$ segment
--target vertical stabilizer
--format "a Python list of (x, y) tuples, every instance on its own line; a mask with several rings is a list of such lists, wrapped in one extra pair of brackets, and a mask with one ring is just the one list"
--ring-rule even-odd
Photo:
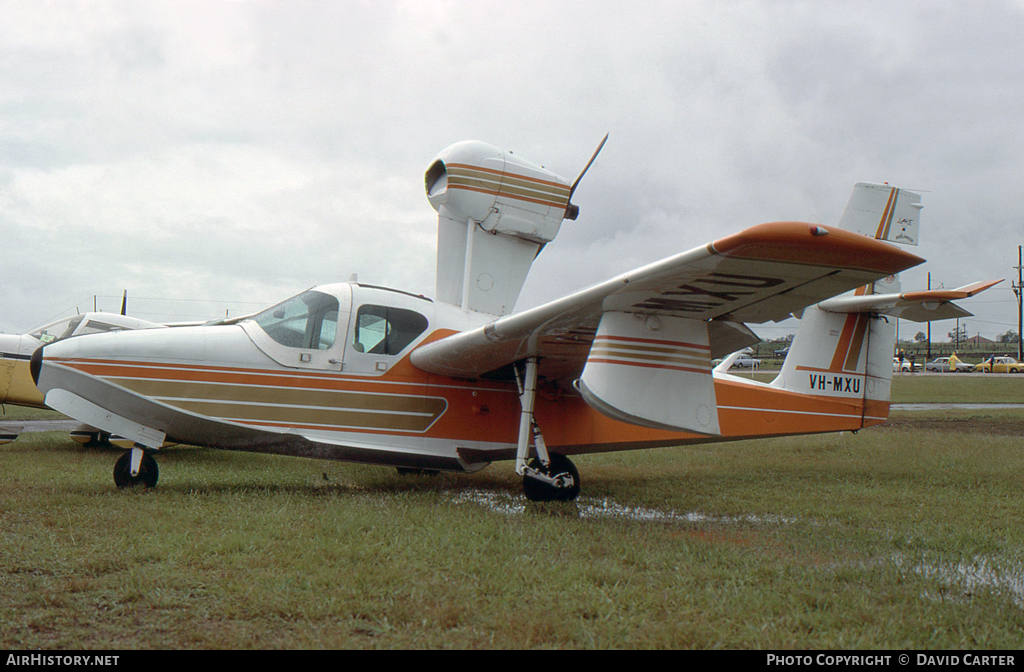
[(856, 184), (846, 207), (839, 221), (840, 228), (860, 233), (876, 239), (909, 245), (918, 245), (918, 231), (920, 212), (923, 207), (920, 194), (890, 186), (861, 182)]
[[(854, 231), (875, 239), (908, 245), (918, 245), (920, 216), (922, 207), (920, 194), (888, 185), (861, 182), (856, 184), (839, 222), (839, 227), (850, 231)], [(894, 275), (875, 282), (872, 291), (879, 293), (898, 293), (901, 287), (899, 277)]]
[(812, 306), (805, 310), (781, 372), (771, 385), (775, 387), (804, 394), (864, 403), (865, 426), (883, 421), (887, 418), (892, 374), (892, 355), (895, 342), (895, 331), (893, 322), (872, 312), (837, 313)]

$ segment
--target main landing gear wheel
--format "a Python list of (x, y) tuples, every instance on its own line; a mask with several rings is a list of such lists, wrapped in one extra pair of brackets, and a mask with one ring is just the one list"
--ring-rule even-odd
[(143, 453), (137, 475), (133, 477), (131, 473), (131, 463), (132, 451), (128, 450), (120, 457), (115, 464), (113, 473), (116, 486), (121, 489), (143, 485), (148, 488), (155, 487), (159, 474), (158, 466), (154, 458), (149, 453)]
[(408, 476), (415, 476), (419, 475), (426, 476), (438, 476), (441, 472), (438, 470), (417, 468), (397, 467), (396, 470), (399, 475)]
[[(536, 502), (561, 501), (573, 501), (578, 497), (580, 490), (580, 478), (579, 473), (574, 463), (565, 456), (555, 453), (551, 453), (549, 466), (544, 467), (536, 457), (527, 464), (529, 468), (522, 477), (524, 493), (528, 500)], [(552, 484), (531, 475), (530, 469), (541, 472), (545, 476), (553, 480)]]

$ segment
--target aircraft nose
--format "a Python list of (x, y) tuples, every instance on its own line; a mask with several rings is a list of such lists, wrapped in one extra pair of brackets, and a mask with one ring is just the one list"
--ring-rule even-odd
[(41, 346), (34, 351), (30, 359), (30, 372), (34, 383), (38, 385), (39, 378), (42, 362), (43, 350), (45, 346)]

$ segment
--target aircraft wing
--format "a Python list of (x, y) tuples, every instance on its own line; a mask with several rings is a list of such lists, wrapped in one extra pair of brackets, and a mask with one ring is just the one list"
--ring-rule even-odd
[(838, 297), (821, 302), (820, 307), (827, 311), (843, 313), (874, 312), (887, 314), (917, 322), (924, 322), (973, 316), (970, 312), (956, 305), (952, 301), (971, 297), (999, 283), (1001, 280), (975, 282), (956, 289), (925, 290), (912, 292)]
[(837, 228), (797, 222), (777, 222), (755, 226), (709, 244), (654, 263), (535, 308), (501, 318), (485, 326), (425, 344), (412, 353), (411, 363), (424, 371), (456, 377), (476, 378), (529, 356), (541, 356), (541, 375), (550, 380), (576, 378), (583, 368), (602, 317), (610, 312), (706, 323), (709, 356), (720, 356), (760, 340), (744, 324), (782, 320), (810, 305), (922, 263), (922, 259), (890, 244)]

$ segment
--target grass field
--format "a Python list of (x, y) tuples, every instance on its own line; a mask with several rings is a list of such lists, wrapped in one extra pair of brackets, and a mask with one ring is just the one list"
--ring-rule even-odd
[(7, 405), (3, 405), (3, 413), (0, 413), (0, 422), (8, 422), (20, 420), (35, 420), (58, 419), (67, 417), (48, 409), (39, 409)]
[[(640, 647), (874, 649), (1018, 649), (1024, 644), (1024, 535), (1020, 527), (1024, 454), (1013, 428), (1021, 413), (959, 413), (967, 432), (925, 430), (913, 420), (860, 432), (579, 457), (584, 493), (575, 504), (527, 505), (509, 463), (499, 463), (473, 476), (402, 477), (387, 469), (182, 447), (167, 449), (160, 458), (161, 480), (154, 490), (116, 491), (110, 474), (118, 451), (85, 449), (59, 434), (29, 434), (0, 450), (0, 646), (8, 648), (635, 648)], [(910, 389), (907, 396), (945, 394)]]
[[(996, 374), (972, 374), (894, 374), (891, 391), (892, 401), (896, 403), (1024, 403), (1024, 375)], [(741, 372), (737, 374), (731, 372), (743, 378), (751, 378), (764, 382), (770, 382), (778, 375), (778, 371)]]

